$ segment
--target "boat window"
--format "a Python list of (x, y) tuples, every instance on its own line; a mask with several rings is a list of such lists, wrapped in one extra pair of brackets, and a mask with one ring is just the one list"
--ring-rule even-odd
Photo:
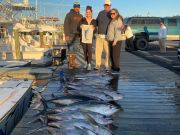
[(175, 19), (168, 19), (168, 26), (177, 26), (177, 20)]
[(144, 19), (138, 18), (140, 19), (132, 19), (131, 24), (134, 25), (140, 25), (145, 24), (145, 23)]
[(146, 24), (159, 25), (160, 21), (160, 19), (146, 19), (145, 22)]

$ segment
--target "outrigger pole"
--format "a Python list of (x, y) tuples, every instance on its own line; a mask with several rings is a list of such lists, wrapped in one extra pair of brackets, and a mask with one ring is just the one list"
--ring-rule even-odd
[(36, 16), (35, 16), (37, 20), (38, 16), (38, 0), (36, 0), (36, 10), (35, 8)]

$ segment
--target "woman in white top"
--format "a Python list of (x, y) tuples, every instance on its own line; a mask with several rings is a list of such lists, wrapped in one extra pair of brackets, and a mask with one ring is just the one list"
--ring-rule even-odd
[(95, 33), (96, 29), (96, 20), (92, 18), (92, 8), (91, 6), (87, 6), (86, 9), (86, 15), (80, 22), (80, 27), (82, 32), (81, 35), (81, 43), (83, 48), (84, 54), (84, 58), (86, 63), (84, 67), (85, 68), (87, 68), (87, 70), (91, 70), (92, 53), (92, 48), (93, 34)]
[(111, 16), (112, 20), (109, 25), (107, 35), (107, 40), (109, 41), (110, 45), (110, 51), (111, 65), (111, 69), (114, 71), (120, 71), (120, 55), (122, 39), (122, 35), (121, 33), (124, 26), (123, 23), (123, 19), (121, 15), (119, 13), (117, 9), (113, 8), (111, 11)]
[(126, 25), (124, 25), (123, 32), (126, 37), (126, 43), (125, 50), (127, 51), (131, 51), (129, 52), (134, 51), (133, 37), (133, 33), (130, 26)]

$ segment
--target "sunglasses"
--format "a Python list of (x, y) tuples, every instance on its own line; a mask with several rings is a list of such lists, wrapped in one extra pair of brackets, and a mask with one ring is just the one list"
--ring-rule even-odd
[(104, 5), (104, 6), (108, 6), (109, 7), (111, 5), (105, 4)]
[(111, 15), (115, 15), (117, 13), (111, 13)]

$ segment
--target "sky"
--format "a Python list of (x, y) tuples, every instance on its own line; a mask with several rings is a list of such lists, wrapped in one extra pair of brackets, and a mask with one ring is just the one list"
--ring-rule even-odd
[[(112, 6), (112, 8), (117, 8), (123, 17), (140, 16), (160, 16), (158, 17), (171, 16), (180, 15), (180, 9), (179, 4), (180, 6), (180, 0), (111, 0)], [(93, 16), (95, 19), (99, 11), (104, 9), (103, 8), (104, 0), (38, 0), (38, 15), (41, 16), (49, 16), (58, 17), (62, 19), (62, 21), (66, 14), (73, 6), (73, 2), (75, 1), (79, 1), (81, 5), (81, 12), (84, 16), (85, 12), (85, 7), (90, 4), (93, 8)], [(34, 4), (36, 0), (28, 0), (31, 2), (30, 3)]]

